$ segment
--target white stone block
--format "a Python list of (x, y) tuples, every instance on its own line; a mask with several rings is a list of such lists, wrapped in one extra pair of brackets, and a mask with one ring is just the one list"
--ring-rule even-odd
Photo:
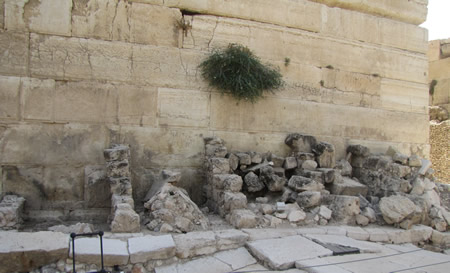
[[(101, 265), (100, 247), (100, 243), (98, 238), (75, 238), (75, 258), (77, 262), (88, 264), (92, 264)], [(128, 264), (129, 260), (129, 254), (127, 246), (127, 242), (116, 239), (103, 239), (103, 250), (104, 264), (105, 266), (124, 265)], [(69, 256), (72, 257), (72, 244), (70, 244), (70, 251)]]
[(209, 254), (213, 253), (217, 251), (216, 244), (216, 240), (214, 232), (210, 231), (204, 232), (192, 232), (181, 235), (175, 235), (174, 239), (176, 246), (176, 256), (179, 258), (188, 258), (203, 255)]
[(171, 235), (165, 235), (161, 236), (148, 236), (132, 238), (128, 239), (128, 248), (130, 255), (130, 262), (134, 264), (137, 263), (144, 263), (149, 260), (168, 259), (174, 256), (176, 250), (174, 241)]

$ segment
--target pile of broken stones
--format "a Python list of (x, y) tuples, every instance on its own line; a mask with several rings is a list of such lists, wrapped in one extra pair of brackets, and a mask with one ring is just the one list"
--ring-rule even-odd
[(381, 225), (387, 224), (406, 229), (415, 224), (422, 224), (430, 226), (439, 231), (446, 231), (450, 223), (450, 215), (447, 204), (441, 204), (439, 189), (433, 180), (430, 162), (415, 155), (407, 156), (390, 147), (384, 156), (371, 154), (369, 148), (359, 145), (350, 145), (347, 149), (347, 157), (336, 162), (334, 146), (330, 143), (320, 142), (313, 136), (298, 134), (289, 134), (284, 142), (291, 148), (291, 154), (284, 158), (271, 153), (261, 154), (254, 152), (228, 152), (223, 140), (215, 137), (205, 139), (207, 182), (205, 187), (208, 208), (226, 218), (228, 222), (237, 228), (292, 226), (338, 224), (357, 224), (363, 226), (373, 223)]

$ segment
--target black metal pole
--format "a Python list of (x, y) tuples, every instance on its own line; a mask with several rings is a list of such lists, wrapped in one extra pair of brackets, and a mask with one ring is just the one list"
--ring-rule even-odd
[(103, 248), (102, 237), (104, 233), (103, 231), (99, 231), (98, 234), (100, 237), (100, 242), (101, 258), (101, 273), (106, 272), (104, 268), (103, 252)]
[(76, 234), (75, 233), (71, 233), (70, 236), (72, 239), (72, 250), (73, 266), (73, 273), (76, 273), (75, 268), (75, 241)]

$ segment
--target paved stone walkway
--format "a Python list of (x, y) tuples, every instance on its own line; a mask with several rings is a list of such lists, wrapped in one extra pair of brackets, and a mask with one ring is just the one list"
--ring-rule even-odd
[[(329, 273), (389, 273), (393, 272), (436, 273), (449, 272), (450, 264), (450, 256), (421, 249), (411, 244), (433, 239), (434, 230), (425, 226), (416, 226), (409, 230), (380, 227), (365, 228), (342, 226), (326, 226), (285, 229), (251, 229), (237, 230), (233, 229), (172, 235), (145, 235), (141, 233), (123, 234), (105, 233), (104, 244), (105, 266), (119, 265), (123, 266), (140, 264), (150, 272), (153, 268), (156, 273), (186, 273), (275, 272), (280, 271), (292, 273), (306, 272)], [(28, 271), (19, 266), (23, 263), (14, 258), (20, 253), (21, 261), (27, 261), (27, 264), (37, 267), (58, 261), (65, 261), (71, 251), (68, 234), (54, 232), (0, 232), (0, 273), (5, 272)], [(95, 238), (82, 238), (76, 240), (76, 255), (78, 263), (91, 264), (100, 261), (99, 252), (99, 241)], [(360, 253), (333, 257), (333, 252), (324, 245), (329, 244), (358, 248)], [(450, 247), (450, 233), (439, 233), (440, 238)], [(66, 272), (70, 272), (71, 266), (66, 263)], [(42, 260), (43, 255), (49, 259)]]

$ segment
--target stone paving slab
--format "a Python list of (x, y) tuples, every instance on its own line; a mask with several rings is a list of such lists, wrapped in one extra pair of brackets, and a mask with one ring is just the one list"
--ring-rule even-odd
[(218, 250), (223, 250), (241, 247), (245, 245), (245, 244), (249, 238), (248, 234), (239, 230), (233, 229), (228, 229), (230, 230), (226, 230), (214, 231), (217, 242), (217, 246)]
[(173, 264), (168, 266), (160, 267), (155, 268), (155, 273), (213, 273), (211, 272), (218, 273), (225, 273), (233, 271), (231, 267), (225, 263), (213, 257), (206, 257), (202, 258), (186, 262), (187, 263)]
[(275, 270), (282, 270), (292, 268), (294, 267), (295, 261), (332, 255), (332, 251), (329, 250), (301, 236), (297, 235), (298, 236), (292, 236), (276, 239), (271, 239), (248, 242), (247, 245), (251, 253), (261, 262), (268, 267)]
[(224, 251), (216, 253), (213, 257), (229, 265), (233, 270), (237, 270), (250, 265), (256, 264), (257, 262), (246, 249), (242, 247), (234, 250)]
[(198, 256), (203, 255), (211, 254), (217, 251), (216, 242), (216, 238), (214, 232), (210, 231), (205, 231), (203, 232), (192, 232), (184, 234), (174, 236), (174, 240), (176, 245), (176, 256), (179, 258), (186, 258)]
[(69, 243), (69, 236), (63, 233), (46, 231), (29, 233), (30, 232), (0, 231), (0, 272), (26, 272), (38, 267), (58, 261), (58, 260), (67, 258)]
[(249, 240), (252, 241), (260, 240), (265, 239), (269, 239), (280, 238), (288, 236), (292, 236), (297, 235), (297, 230), (293, 229), (273, 229), (267, 228), (265, 229), (245, 229), (241, 230), (243, 231), (249, 235)]
[(316, 240), (323, 243), (328, 243), (352, 247), (360, 249), (361, 254), (362, 253), (380, 253), (384, 247), (376, 243), (368, 242), (364, 241), (360, 241), (347, 237), (335, 235), (305, 235), (308, 239)]
[(306, 271), (306, 272), (313, 273), (353, 273), (353, 272), (346, 270), (342, 268), (337, 265), (334, 265), (324, 259), (317, 258), (315, 259), (305, 260), (301, 261), (297, 261), (295, 264), (296, 267)]
[[(75, 240), (75, 259), (77, 262), (89, 264), (94, 264), (101, 265), (100, 243), (98, 238), (79, 238)], [(129, 254), (127, 246), (127, 242), (117, 239), (103, 239), (103, 248), (104, 264), (105, 266), (124, 265), (128, 264), (129, 260)], [(70, 252), (69, 254), (72, 258), (72, 247), (70, 242)]]
[(167, 259), (175, 256), (176, 246), (175, 248), (175, 243), (171, 235), (164, 235), (162, 236), (147, 236), (132, 238), (128, 239), (128, 248), (130, 256), (130, 262), (134, 264), (135, 263), (144, 263), (150, 260)]

